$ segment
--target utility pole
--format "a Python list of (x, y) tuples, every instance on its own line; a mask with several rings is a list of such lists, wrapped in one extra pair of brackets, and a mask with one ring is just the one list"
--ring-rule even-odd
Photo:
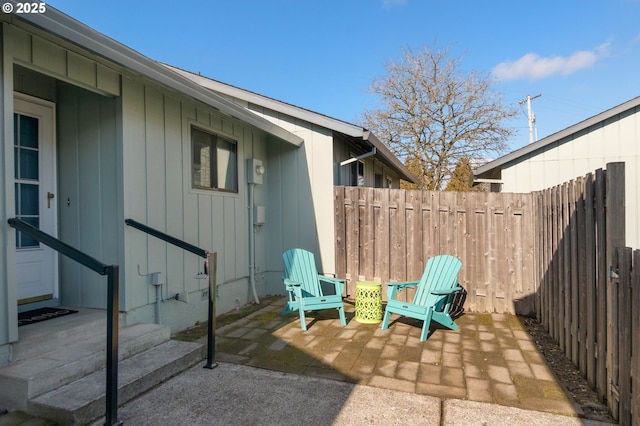
[(528, 111), (529, 138), (529, 143), (532, 143), (537, 139), (537, 128), (536, 131), (535, 140), (534, 139), (534, 131), (536, 119), (531, 107), (531, 101), (541, 96), (541, 94), (531, 97), (529, 94), (525, 100), (519, 102), (520, 106), (521, 105), (526, 102), (527, 103)]

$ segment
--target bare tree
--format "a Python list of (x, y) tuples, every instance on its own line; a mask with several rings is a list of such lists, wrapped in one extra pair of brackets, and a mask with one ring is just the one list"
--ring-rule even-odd
[(372, 83), (369, 91), (379, 97), (381, 104), (379, 108), (367, 111), (363, 114), (363, 125), (371, 130), (382, 140), (386, 142), (389, 147), (421, 181), (414, 187), (431, 190), (441, 190), (450, 179), (455, 166), (463, 158), (475, 163), (504, 151), (507, 139), (515, 132), (501, 124), (507, 119), (514, 116), (517, 110), (504, 104), (500, 93), (493, 90), (490, 75), (474, 71), (464, 72), (459, 69), (461, 58), (449, 58), (449, 49), (435, 50), (425, 47), (416, 53), (407, 48), (402, 50), (400, 61), (388, 61), (385, 66), (386, 75)]

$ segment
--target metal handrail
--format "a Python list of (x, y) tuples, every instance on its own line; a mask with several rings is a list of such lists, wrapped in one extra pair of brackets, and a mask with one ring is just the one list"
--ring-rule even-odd
[(121, 421), (117, 420), (118, 358), (118, 346), (119, 276), (119, 265), (107, 265), (52, 236), (18, 218), (9, 218), (8, 222), (9, 226), (50, 247), (60, 253), (74, 260), (101, 275), (107, 275), (108, 281), (107, 316), (106, 399), (106, 411), (105, 416), (107, 425), (122, 425)]
[(203, 249), (155, 229), (136, 221), (132, 219), (125, 219), (125, 224), (135, 228), (155, 237), (165, 241), (173, 245), (195, 254), (203, 258), (207, 259), (207, 251)]
[(208, 327), (207, 334), (207, 362), (204, 367), (210, 369), (217, 367), (215, 360), (215, 346), (216, 310), (217, 274), (217, 252), (210, 252), (160, 231), (150, 227), (132, 219), (125, 219), (125, 224), (187, 251), (195, 254), (206, 259), (205, 264), (205, 272), (208, 276), (209, 286)]

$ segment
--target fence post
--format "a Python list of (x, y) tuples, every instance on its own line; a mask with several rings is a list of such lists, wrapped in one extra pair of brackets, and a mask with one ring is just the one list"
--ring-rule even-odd
[(215, 340), (216, 318), (217, 278), (217, 252), (207, 253), (206, 265), (209, 285), (209, 297), (208, 316), (207, 361), (204, 368), (212, 369), (218, 366), (217, 362), (215, 362)]
[(118, 397), (118, 339), (119, 317), (119, 268), (117, 264), (107, 267), (108, 288), (107, 309), (107, 342), (106, 355), (107, 359), (106, 372), (106, 425), (120, 425), (123, 423), (117, 419)]
[(609, 406), (616, 418), (614, 406), (613, 382), (614, 358), (615, 343), (614, 324), (617, 322), (615, 308), (612, 270), (614, 266), (616, 248), (625, 246), (625, 164), (620, 162), (606, 164), (606, 223), (605, 228), (606, 240), (605, 245), (606, 255), (607, 279), (606, 304), (607, 312), (606, 317), (607, 325), (606, 329), (607, 377), (607, 388), (606, 393)]

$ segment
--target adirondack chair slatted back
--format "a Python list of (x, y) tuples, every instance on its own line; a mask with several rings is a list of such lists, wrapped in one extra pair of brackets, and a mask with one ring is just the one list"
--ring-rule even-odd
[(313, 253), (300, 249), (292, 249), (287, 251), (283, 254), (284, 268), (284, 276), (294, 282), (300, 283), (303, 297), (320, 297), (324, 295), (321, 286), (319, 282), (317, 269)]
[(451, 289), (456, 285), (458, 273), (462, 266), (462, 262), (454, 256), (444, 255), (439, 255), (429, 259), (422, 277), (417, 287), (417, 290), (414, 298), (413, 303), (420, 306), (432, 306), (441, 301), (442, 296), (431, 294), (432, 290)]

